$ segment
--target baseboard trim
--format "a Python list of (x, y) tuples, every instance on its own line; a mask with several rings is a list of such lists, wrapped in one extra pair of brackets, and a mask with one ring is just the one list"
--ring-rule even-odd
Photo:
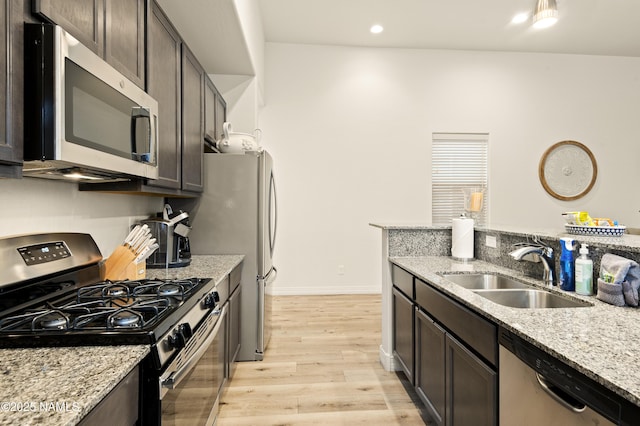
[(380, 361), (383, 367), (387, 371), (396, 371), (401, 370), (396, 364), (393, 354), (389, 354), (385, 352), (382, 345), (380, 345), (379, 350), (379, 355)]
[(298, 286), (294, 287), (273, 286), (271, 293), (273, 295), (333, 295), (356, 294), (381, 294), (381, 287), (376, 288), (356, 286), (333, 286), (311, 287)]

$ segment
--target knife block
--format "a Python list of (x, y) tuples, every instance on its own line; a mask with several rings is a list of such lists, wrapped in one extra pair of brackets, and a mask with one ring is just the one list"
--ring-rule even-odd
[(146, 278), (146, 262), (141, 262), (138, 264), (133, 263), (135, 256), (128, 250), (121, 246), (116, 249), (100, 266), (101, 279), (114, 281), (125, 280), (137, 280)]
[(121, 279), (138, 280), (146, 278), (146, 262), (143, 261), (138, 264), (131, 263), (126, 267), (124, 272), (125, 278)]

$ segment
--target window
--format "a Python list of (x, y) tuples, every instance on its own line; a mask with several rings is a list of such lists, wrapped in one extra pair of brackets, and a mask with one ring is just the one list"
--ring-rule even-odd
[(450, 225), (452, 218), (458, 217), (465, 212), (464, 205), (464, 194), (463, 189), (484, 188), (483, 205), (481, 211), (473, 215), (477, 225), (487, 225), (488, 197), (488, 133), (478, 134), (432, 133), (432, 224), (437, 225)]

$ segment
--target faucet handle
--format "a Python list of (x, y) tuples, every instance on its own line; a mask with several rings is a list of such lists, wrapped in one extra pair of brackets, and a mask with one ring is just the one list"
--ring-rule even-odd
[(538, 247), (547, 249), (551, 251), (551, 253), (553, 252), (553, 248), (548, 244), (541, 240), (541, 237), (537, 236), (539, 235), (534, 235), (532, 238), (534, 245), (537, 245)]
[(542, 247), (546, 247), (551, 249), (551, 247), (543, 241), (541, 239), (539, 236), (535, 235), (533, 238), (533, 241), (537, 244)]

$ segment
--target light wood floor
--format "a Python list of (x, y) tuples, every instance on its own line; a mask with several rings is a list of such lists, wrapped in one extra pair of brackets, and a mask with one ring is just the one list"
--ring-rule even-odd
[(397, 373), (384, 371), (379, 361), (381, 310), (379, 295), (341, 295), (337, 296), (278, 296), (273, 299), (273, 333), (263, 361), (239, 363), (234, 376), (221, 399), (218, 425), (358, 425), (426, 425), (414, 393), (408, 394)]

